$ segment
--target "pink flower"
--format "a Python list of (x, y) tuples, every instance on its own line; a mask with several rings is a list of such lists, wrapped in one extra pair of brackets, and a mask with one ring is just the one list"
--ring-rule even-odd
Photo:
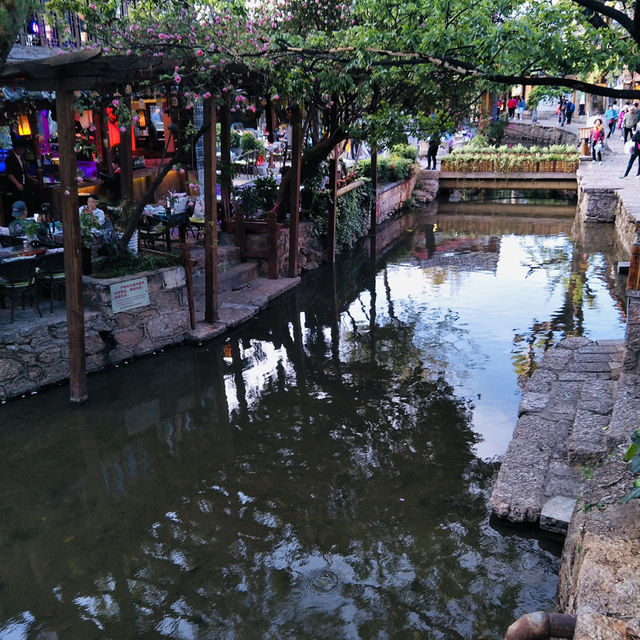
[(117, 99), (113, 99), (112, 101), (112, 105), (115, 107), (117, 107), (119, 105), (119, 101)]
[(138, 122), (139, 121), (139, 117), (140, 116), (136, 115), (131, 119), (135, 122)]
[(198, 50), (196, 53), (197, 56), (202, 56), (204, 55), (204, 51), (202, 50)]
[(185, 172), (184, 168), (180, 168), (179, 171), (180, 174), (184, 174)]
[(178, 84), (181, 82), (181, 76), (176, 74), (175, 76), (174, 74), (174, 81), (177, 85)]
[(277, 101), (280, 99), (279, 93), (278, 95), (277, 93), (273, 96), (272, 100)]
[(121, 133), (125, 133), (126, 131), (126, 127), (124, 126), (120, 126), (119, 129)]
[(208, 91), (206, 91), (202, 96), (203, 99), (209, 99), (211, 97), (211, 93)]
[(96, 10), (96, 5), (92, 3), (91, 4), (90, 2), (89, 7), (91, 10)]

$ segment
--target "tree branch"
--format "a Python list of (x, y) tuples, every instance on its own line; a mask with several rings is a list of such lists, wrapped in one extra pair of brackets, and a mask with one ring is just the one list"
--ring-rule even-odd
[(640, 36), (635, 27), (633, 20), (624, 12), (607, 5), (599, 0), (571, 0), (576, 4), (580, 5), (597, 13), (606, 16), (610, 18), (622, 26), (633, 38), (636, 42), (640, 43)]

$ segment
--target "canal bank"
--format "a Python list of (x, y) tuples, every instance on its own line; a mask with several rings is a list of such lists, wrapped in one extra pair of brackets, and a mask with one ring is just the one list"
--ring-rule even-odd
[[(574, 640), (640, 638), (640, 512), (637, 499), (623, 505), (622, 498), (632, 489), (634, 477), (623, 458), (640, 418), (640, 300), (637, 290), (627, 290), (627, 329), (624, 341), (569, 338), (547, 352), (538, 368), (525, 384), (513, 438), (504, 457), (491, 498), (492, 513), (513, 522), (535, 524), (554, 533), (566, 534), (555, 610), (576, 616)], [(637, 180), (632, 176), (622, 179), (628, 159), (618, 134), (608, 140), (602, 165), (584, 158), (578, 171), (578, 225), (615, 224), (617, 241), (628, 256), (638, 240), (640, 214)]]

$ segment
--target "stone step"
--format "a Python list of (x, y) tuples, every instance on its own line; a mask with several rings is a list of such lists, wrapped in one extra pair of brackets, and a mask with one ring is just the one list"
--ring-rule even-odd
[(578, 496), (584, 485), (583, 471), (585, 466), (603, 460), (612, 448), (608, 434), (621, 371), (624, 351), (624, 341), (607, 341), (593, 342), (585, 338), (568, 338), (546, 353), (537, 369), (526, 383), (519, 409), (519, 416), (512, 439), (505, 454), (491, 498), (491, 509), (495, 515), (517, 522), (537, 523), (544, 508), (551, 499), (563, 497), (563, 505)]
[[(247, 262), (232, 265), (225, 269), (218, 270), (218, 294), (245, 287), (258, 278), (258, 270), (256, 262)], [(200, 290), (204, 291), (204, 270), (193, 273), (194, 290)]]

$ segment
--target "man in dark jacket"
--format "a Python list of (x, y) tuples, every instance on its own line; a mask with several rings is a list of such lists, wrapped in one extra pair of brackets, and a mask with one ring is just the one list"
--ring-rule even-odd
[(24, 159), (25, 146), (22, 141), (18, 140), (14, 143), (13, 149), (6, 159), (6, 171), (9, 183), (7, 195), (11, 204), (18, 200), (25, 201), (30, 209), (35, 208), (35, 190), (34, 188), (37, 183), (35, 179), (28, 175), (26, 163)]

